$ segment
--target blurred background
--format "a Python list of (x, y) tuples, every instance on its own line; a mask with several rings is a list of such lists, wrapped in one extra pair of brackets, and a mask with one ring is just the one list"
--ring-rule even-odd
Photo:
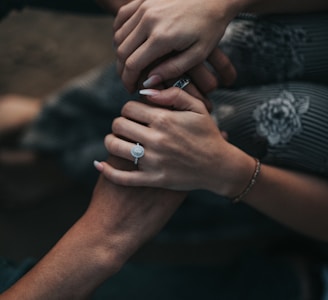
[(18, 261), (27, 257), (34, 257), (38, 258), (44, 254), (84, 211), (90, 198), (90, 191), (85, 190), (84, 187), (66, 177), (51, 160), (34, 158), (17, 147), (17, 142), (29, 120), (35, 116), (48, 95), (59, 89), (73, 78), (95, 67), (113, 60), (111, 40), (112, 30), (112, 17), (76, 15), (34, 10), (25, 10), (10, 15), (0, 23), (0, 255)]

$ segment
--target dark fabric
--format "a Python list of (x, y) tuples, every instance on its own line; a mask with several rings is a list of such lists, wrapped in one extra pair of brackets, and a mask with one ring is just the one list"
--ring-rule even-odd
[[(139, 263), (133, 262), (127, 263), (119, 273), (102, 284), (95, 292), (91, 299), (96, 300), (110, 299), (123, 300), (135, 299), (140, 300), (156, 299), (161, 300), (187, 300), (200, 299), (247, 300), (262, 299), (296, 300), (300, 299), (300, 283), (298, 275), (290, 261), (284, 258), (256, 253), (245, 253), (239, 260), (223, 265), (184, 265), (177, 263)], [(28, 271), (35, 263), (33, 259), (28, 259), (19, 264), (0, 258), (0, 293), (6, 290)]]
[(327, 36), (328, 28), (328, 13), (315, 13), (317, 14), (287, 15), (257, 16), (246, 14), (241, 15), (230, 23), (219, 45), (220, 49), (227, 54), (236, 69), (238, 76), (235, 87), (243, 87), (253, 85), (258, 85), (278, 83), (293, 81), (303, 81), (324, 84), (328, 84), (328, 40)]
[(214, 113), (222, 130), (227, 132), (231, 143), (256, 157), (260, 158), (263, 163), (315, 174), (319, 176), (328, 177), (328, 128), (327, 124), (328, 104), (328, 85), (300, 82), (289, 82), (285, 83), (266, 85), (235, 90), (218, 90), (211, 94), (214, 105)]
[(291, 263), (286, 259), (277, 257), (269, 256), (258, 253), (247, 253), (239, 260), (229, 264), (223, 265), (189, 265), (154, 263), (128, 263), (117, 275), (110, 279), (97, 290), (92, 299), (97, 300), (109, 299), (124, 300), (136, 299), (139, 300), (149, 300), (153, 299), (162, 300), (189, 300), (210, 299), (233, 300), (253, 300), (257, 299), (274, 300), (296, 300), (300, 299), (300, 283), (298, 275), (293, 268)]
[(4, 258), (0, 257), (0, 293), (4, 291), (10, 287), (12, 285), (27, 272), (32, 268), (36, 261), (34, 259), (30, 258), (31, 259), (26, 259), (20, 263), (15, 263)]

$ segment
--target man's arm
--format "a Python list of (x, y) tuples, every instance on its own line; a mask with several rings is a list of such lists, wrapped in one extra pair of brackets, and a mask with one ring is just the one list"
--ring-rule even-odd
[[(137, 249), (147, 240), (158, 232), (180, 205), (185, 197), (184, 193), (148, 188), (127, 188), (112, 184), (101, 176), (94, 191), (91, 203), (86, 212), (60, 240), (48, 254), (29, 272), (11, 288), (0, 296), (0, 300), (22, 299), (29, 300), (59, 299), (63, 300), (82, 299), (86, 298), (104, 281), (119, 271), (122, 266)], [(134, 166), (130, 161), (124, 161), (111, 157), (111, 162), (121, 168), (128, 169)]]

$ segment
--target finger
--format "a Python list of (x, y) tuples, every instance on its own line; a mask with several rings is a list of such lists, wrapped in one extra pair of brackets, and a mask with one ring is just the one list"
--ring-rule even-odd
[(132, 161), (134, 161), (134, 159), (131, 154), (131, 150), (132, 148), (135, 144), (119, 138), (113, 134), (109, 134), (105, 138), (104, 144), (108, 152), (112, 155)]
[(118, 30), (136, 11), (139, 7), (143, 0), (134, 0), (125, 5), (120, 8), (118, 13), (115, 19), (114, 18), (113, 28), (114, 32)]
[[(136, 84), (141, 72), (156, 61), (160, 59), (173, 51), (173, 49), (168, 43), (163, 40), (156, 40), (152, 37), (150, 37), (133, 52), (130, 56), (126, 58), (121, 76), (121, 78), (126, 87), (130, 91), (134, 91)], [(162, 77), (159, 82), (157, 80), (156, 84), (163, 82)], [(125, 44), (124, 47), (131, 47), (133, 46)], [(125, 50), (123, 48), (122, 52)], [(171, 77), (170, 79), (175, 78)]]
[(173, 107), (174, 110), (183, 111), (192, 111), (198, 113), (204, 113), (206, 109), (203, 103), (194, 97), (190, 95), (185, 91), (175, 87), (171, 87), (171, 88), (159, 91), (159, 90), (146, 89), (138, 91), (143, 95), (147, 95), (147, 100), (160, 106)]
[[(134, 40), (143, 40), (145, 39), (147, 30), (143, 27), (141, 31), (140, 28), (140, 19), (142, 16), (137, 12), (129, 19), (116, 31), (115, 31), (113, 39), (115, 45), (118, 47), (125, 43), (127, 38), (130, 37), (136, 43)], [(133, 48), (132, 52), (135, 48)], [(129, 43), (128, 46), (126, 47), (129, 47)]]
[[(130, 141), (137, 142), (143, 144), (151, 134), (151, 129), (148, 127), (139, 123), (137, 123), (138, 121), (136, 117), (135, 119), (135, 114), (132, 113), (130, 117), (132, 119), (128, 119), (124, 117), (120, 117), (114, 120), (112, 124), (112, 132), (117, 136), (123, 137), (124, 138)], [(134, 110), (137, 111), (139, 110)]]
[(199, 88), (198, 90), (193, 82), (192, 82), (186, 86), (183, 90), (187, 92), (187, 93), (200, 100), (204, 100), (204, 96), (203, 95), (199, 90)]
[(193, 68), (189, 71), (188, 70), (188, 75), (191, 77), (193, 82), (200, 91), (204, 94), (206, 94), (212, 91), (216, 88), (218, 87), (218, 81), (216, 76), (206, 67), (204, 63), (202, 63)]
[(168, 80), (165, 84), (166, 88), (175, 87), (177, 83), (179, 83), (180, 80), (186, 80), (186, 78), (189, 82), (187, 85), (182, 88), (185, 91), (189, 94), (199, 99), (202, 99), (203, 97), (203, 96), (194, 84), (190, 77), (189, 79), (189, 73), (188, 76), (182, 76), (173, 80)]
[(218, 74), (221, 82), (223, 86), (230, 86), (233, 84), (237, 77), (237, 73), (229, 58), (218, 48), (215, 48), (210, 55), (209, 54), (208, 60)]
[(208, 98), (205, 97), (194, 84), (189, 84), (184, 90), (188, 93), (201, 101), (205, 106), (208, 112), (212, 110), (212, 105)]
[(174, 78), (178, 78), (204, 60), (206, 56), (200, 51), (198, 46), (194, 46), (189, 48), (178, 54), (174, 55), (161, 63), (157, 66), (150, 72), (148, 77), (155, 75), (159, 76), (164, 81), (166, 81)]
[[(202, 94), (192, 81), (183, 89), (187, 92), (187, 93), (198, 99), (202, 101), (206, 107), (208, 111), (211, 111), (212, 109), (212, 105), (210, 101)], [(173, 86), (176, 81), (170, 80), (169, 81), (169, 86)]]
[[(210, 111), (212, 110), (212, 103), (201, 93), (192, 80), (190, 80), (190, 84), (183, 88), (187, 93), (196, 98), (202, 101), (206, 107), (207, 110)], [(177, 82), (177, 80), (169, 80), (169, 87), (174, 86), (175, 82)]]
[(101, 164), (102, 168), (96, 169), (100, 170), (105, 177), (112, 182), (119, 185), (128, 186), (146, 186), (151, 187), (155, 186), (156, 182), (156, 176), (149, 176), (149, 174), (139, 170), (128, 171), (124, 171), (113, 168), (111, 165), (105, 162), (101, 162)]
[[(134, 123), (128, 125), (133, 126), (135, 123), (138, 129), (138, 130), (143, 130), (145, 126), (140, 124), (144, 124), (147, 125), (151, 123), (153, 119), (153, 115), (154, 115), (159, 111), (156, 111), (156, 107), (140, 102), (134, 101), (128, 101), (123, 107), (121, 111), (121, 116), (127, 120), (129, 120)], [(117, 126), (116, 125), (116, 121), (120, 119), (121, 118), (118, 118), (114, 120), (113, 125)], [(122, 130), (124, 129), (115, 128), (115, 130)], [(123, 122), (121, 126), (126, 126)], [(142, 127), (138, 128), (139, 126), (143, 126)], [(146, 133), (149, 134), (149, 132)], [(141, 140), (138, 141), (141, 142)]]
[[(129, 91), (132, 92), (135, 90), (135, 85), (136, 83), (135, 78), (139, 77), (143, 67), (138, 60), (134, 61), (132, 56), (131, 59), (131, 54), (143, 44), (146, 40), (146, 36), (142, 34), (137, 34), (135, 35), (133, 31), (122, 44), (117, 46), (116, 52), (118, 64), (118, 72)], [(125, 79), (124, 81), (124, 77), (129, 76), (124, 74), (129, 70), (128, 72), (135, 74), (131, 84), (129, 81), (127, 84)], [(136, 36), (136, 38), (133, 37)]]

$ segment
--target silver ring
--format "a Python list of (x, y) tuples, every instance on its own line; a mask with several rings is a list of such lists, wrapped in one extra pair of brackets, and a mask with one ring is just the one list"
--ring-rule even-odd
[(186, 77), (182, 78), (181, 78), (173, 84), (173, 87), (177, 87), (181, 89), (183, 89), (190, 83), (190, 79)]
[(134, 159), (134, 164), (137, 165), (138, 163), (138, 159), (144, 156), (144, 147), (142, 146), (138, 143), (132, 147), (130, 151), (131, 154)]

